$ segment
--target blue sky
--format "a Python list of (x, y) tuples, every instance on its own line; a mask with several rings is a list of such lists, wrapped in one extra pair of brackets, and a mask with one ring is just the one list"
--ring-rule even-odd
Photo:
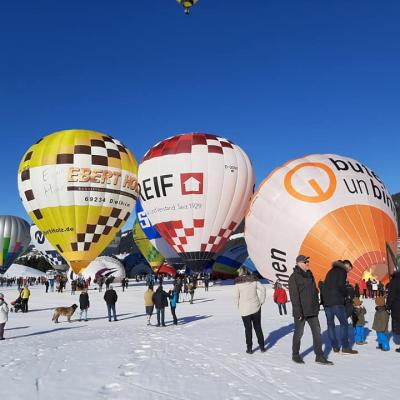
[(332, 152), (357, 158), (378, 173), (392, 193), (400, 191), (399, 169), (400, 139), (400, 2), (394, 1), (251, 0), (200, 0), (188, 18), (174, 0), (20, 0), (2, 3), (0, 10), (0, 129), (3, 145), (1, 149), (1, 177), (3, 185), (0, 214), (12, 214), (27, 217), (19, 199), (16, 176), (19, 162), (25, 150), (40, 137), (57, 130), (73, 128), (84, 128), (102, 131), (124, 141), (139, 161), (147, 149), (161, 139), (176, 133), (203, 131), (225, 136), (240, 145), (252, 158), (258, 183), (274, 168), (293, 158), (315, 152)]

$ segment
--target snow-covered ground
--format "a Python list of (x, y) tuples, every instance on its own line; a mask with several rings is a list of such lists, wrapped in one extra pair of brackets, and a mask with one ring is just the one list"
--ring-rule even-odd
[[(133, 285), (124, 293), (118, 288), (119, 299), (117, 305), (119, 321), (109, 323), (105, 315), (106, 309), (101, 292), (90, 291), (90, 322), (73, 321), (69, 323), (62, 319), (58, 326), (51, 322), (52, 309), (57, 306), (67, 306), (78, 302), (78, 295), (51, 293), (45, 295), (43, 287), (33, 287), (29, 314), (10, 314), (5, 333), (7, 340), (0, 342), (0, 400), (29, 399), (172, 399), (176, 400), (265, 399), (394, 399), (399, 397), (397, 376), (400, 357), (391, 341), (391, 351), (386, 353), (376, 350), (375, 333), (369, 332), (367, 346), (357, 346), (361, 354), (354, 356), (334, 354), (326, 347), (327, 355), (336, 364), (331, 367), (316, 365), (311, 347), (311, 335), (307, 326), (302, 345), (306, 365), (296, 365), (291, 360), (292, 320), (291, 315), (280, 317), (272, 300), (272, 290), (268, 288), (268, 300), (263, 309), (263, 327), (268, 351), (263, 354), (257, 351), (252, 355), (245, 354), (244, 330), (233, 301), (233, 286), (215, 286), (207, 293), (201, 288), (196, 291), (195, 304), (179, 303), (177, 309), (179, 326), (171, 325), (170, 313), (167, 309), (167, 328), (147, 327), (143, 303), (144, 285)], [(372, 325), (374, 301), (366, 300), (368, 325)], [(17, 297), (16, 289), (0, 288), (9, 302)], [(325, 344), (327, 339), (324, 314), (320, 314)]]

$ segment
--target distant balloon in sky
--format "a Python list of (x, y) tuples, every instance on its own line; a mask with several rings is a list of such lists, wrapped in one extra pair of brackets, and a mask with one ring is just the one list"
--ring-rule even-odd
[(23, 219), (18, 217), (6, 215), (0, 215), (0, 269), (6, 269), (14, 262), (16, 258), (23, 254), (27, 249), (30, 243), (29, 223)]
[(60, 270), (68, 270), (68, 264), (61, 255), (57, 252), (37, 226), (33, 224), (30, 228), (31, 241), (36, 249), (43, 255), (50, 265), (52, 265), (55, 269)]
[(31, 147), (23, 157), (19, 168), (18, 183), (21, 198), (25, 208), (34, 222), (57, 251), (65, 258), (76, 273), (82, 270), (104, 250), (127, 220), (134, 208), (138, 194), (137, 171), (137, 164), (131, 152), (119, 141), (105, 134), (87, 130), (66, 130), (53, 133), (43, 138)]
[(138, 173), (140, 186), (141, 203), (148, 218), (167, 243), (181, 256), (183, 262), (193, 271), (199, 271), (223, 246), (230, 235), (240, 223), (248, 206), (254, 183), (254, 173), (249, 159), (242, 149), (225, 138), (203, 133), (190, 133), (174, 136), (160, 142), (148, 151), (140, 164)]
[(197, 0), (177, 0), (177, 1), (184, 9), (184, 13), (187, 15), (189, 15), (191, 7), (199, 1)]
[(250, 256), (263, 276), (273, 280), (279, 279), (286, 285), (294, 265), (296, 256), (302, 254), (310, 257), (310, 264), (317, 282), (323, 280), (333, 261), (340, 259), (349, 259), (354, 267), (349, 276), (350, 282), (355, 283), (364, 278), (372, 277), (386, 282), (393, 271), (397, 237), (396, 211), (391, 197), (381, 179), (371, 170), (361, 163), (350, 158), (331, 154), (314, 154), (288, 162), (271, 173), (260, 186), (252, 200), (245, 224), (245, 236)]

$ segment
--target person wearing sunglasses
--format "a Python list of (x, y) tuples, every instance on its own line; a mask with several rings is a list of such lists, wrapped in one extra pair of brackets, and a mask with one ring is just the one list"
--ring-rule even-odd
[(300, 349), (301, 341), (304, 331), (306, 321), (311, 329), (313, 340), (313, 346), (316, 356), (315, 361), (320, 364), (327, 365), (332, 365), (333, 363), (327, 360), (323, 353), (322, 347), (321, 330), (318, 317), (320, 305), (319, 304), (318, 292), (313, 275), (310, 269), (310, 264), (309, 257), (300, 254), (296, 259), (296, 265), (289, 279), (289, 292), (292, 306), (294, 321), (294, 329), (292, 349), (292, 359), (295, 363), (304, 364), (304, 362), (300, 355)]

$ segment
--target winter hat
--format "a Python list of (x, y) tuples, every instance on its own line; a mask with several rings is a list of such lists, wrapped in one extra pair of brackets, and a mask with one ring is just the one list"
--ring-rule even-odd
[(378, 306), (385, 306), (385, 298), (380, 296), (375, 299), (375, 304)]
[(360, 299), (361, 298), (355, 297), (353, 300), (353, 305), (356, 306), (361, 306), (362, 302), (363, 303)]
[(303, 262), (304, 262), (308, 261), (309, 257), (304, 255), (298, 255), (296, 258), (296, 263)]

